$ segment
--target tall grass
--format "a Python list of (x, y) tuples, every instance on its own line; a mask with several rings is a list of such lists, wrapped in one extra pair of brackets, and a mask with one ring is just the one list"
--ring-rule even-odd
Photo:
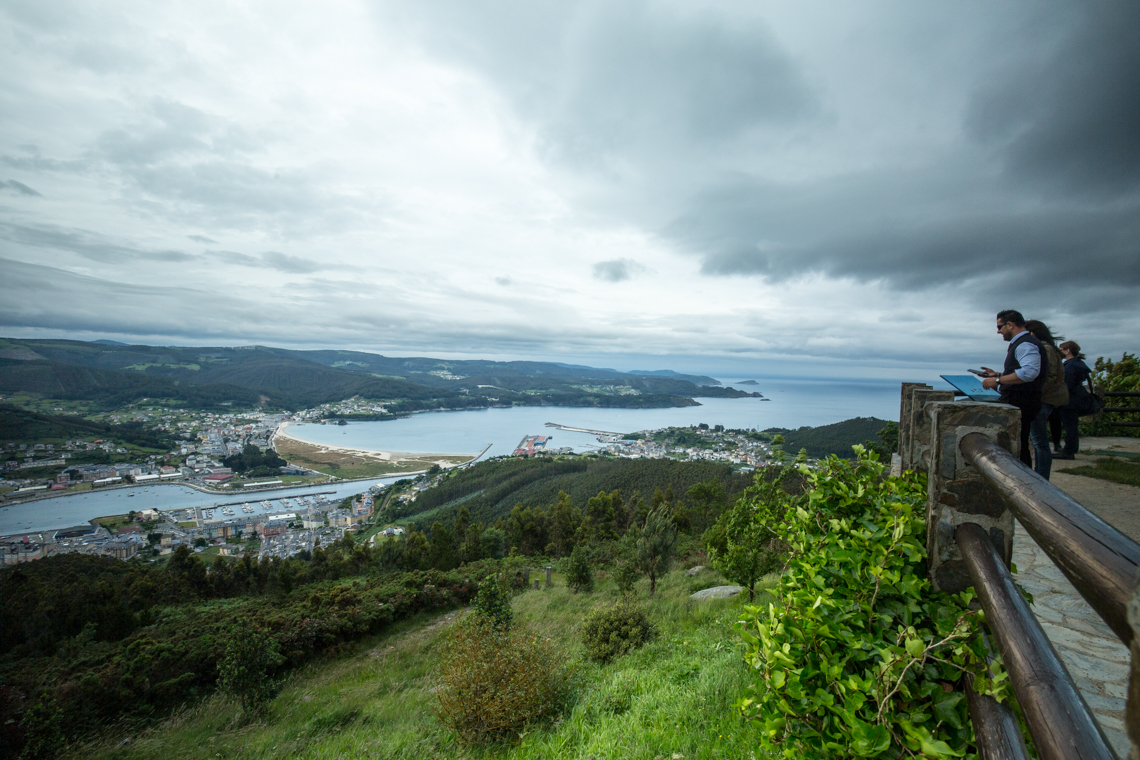
[(724, 581), (707, 570), (695, 579), (674, 571), (659, 582), (657, 597), (649, 600), (644, 580), (638, 587), (639, 602), (646, 605), (659, 635), (645, 647), (603, 666), (584, 661), (579, 629), (583, 618), (597, 604), (613, 602), (618, 596), (611, 580), (602, 580), (594, 594), (571, 594), (563, 586), (520, 594), (514, 598), (515, 621), (541, 632), (569, 659), (580, 660), (570, 707), (551, 723), (531, 727), (518, 742), (475, 749), (458, 744), (433, 715), (439, 649), (457, 613), (411, 620), (384, 635), (360, 643), (336, 656), (318, 660), (293, 673), (265, 716), (250, 724), (240, 724), (238, 705), (216, 695), (123, 745), (126, 731), (107, 736), (101, 743), (75, 748), (73, 757), (189, 759), (230, 758), (254, 759), (427, 758), (624, 758), (643, 759), (750, 757), (755, 747), (750, 728), (730, 706), (745, 691), (750, 679), (730, 629), (742, 599), (692, 603), (688, 597), (692, 592)]

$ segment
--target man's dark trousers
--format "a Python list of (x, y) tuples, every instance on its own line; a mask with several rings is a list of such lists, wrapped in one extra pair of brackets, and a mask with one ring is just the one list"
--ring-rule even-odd
[(1020, 460), (1029, 467), (1034, 467), (1031, 453), (1033, 449), (1030, 442), (1030, 429), (1033, 422), (1041, 410), (1041, 398), (1022, 398), (1005, 399), (1006, 402), (1018, 408), (1020, 412)]

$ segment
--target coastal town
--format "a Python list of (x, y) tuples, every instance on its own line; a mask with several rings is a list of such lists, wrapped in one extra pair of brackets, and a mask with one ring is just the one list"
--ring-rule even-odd
[[(120, 558), (156, 560), (184, 546), (193, 552), (226, 557), (251, 553), (260, 558), (300, 556), (367, 527), (373, 536), (381, 526), (371, 524), (377, 499), (392, 498), (406, 503), (439, 479), (424, 476), (391, 492), (376, 484), (351, 499), (333, 499), (334, 491), (306, 490), (302, 496), (279, 496), (281, 488), (338, 481), (333, 475), (286, 462), (252, 478), (226, 464), (246, 450), (273, 452), (275, 437), (284, 425), (300, 421), (337, 423), (336, 415), (382, 413), (371, 404), (367, 409), (350, 401), (287, 414), (194, 412), (153, 406), (107, 416), (109, 421), (144, 423), (171, 436), (175, 446), (166, 451), (150, 451), (101, 438), (4, 442), (0, 500), (8, 505), (82, 491), (177, 483), (217, 497), (212, 505), (188, 509), (144, 509), (125, 515), (101, 517), (84, 524), (54, 531), (0, 536), (0, 564), (15, 564), (61, 553), (79, 552)], [(744, 473), (764, 464), (772, 457), (771, 443), (758, 433), (705, 425), (624, 433), (568, 427), (548, 422), (547, 427), (594, 435), (598, 445), (583, 453), (569, 446), (555, 447), (553, 435), (525, 435), (511, 454), (517, 457), (601, 456), (618, 458), (724, 462)], [(275, 491), (273, 498), (259, 497), (257, 491)], [(389, 531), (403, 530), (402, 526), (386, 526)]]

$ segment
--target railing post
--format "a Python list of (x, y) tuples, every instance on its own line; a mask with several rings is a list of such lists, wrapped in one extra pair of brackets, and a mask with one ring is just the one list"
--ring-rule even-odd
[(908, 459), (908, 454), (910, 449), (911, 433), (910, 429), (912, 396), (913, 391), (917, 389), (931, 389), (931, 386), (924, 383), (903, 382), (901, 386), (898, 451), (901, 459), (901, 470), (910, 469), (910, 463)]
[(1011, 406), (989, 402), (959, 401), (936, 401), (928, 404), (930, 416), (927, 528), (928, 569), (933, 586), (942, 592), (957, 593), (971, 586), (972, 582), (954, 537), (956, 526), (965, 523), (976, 523), (986, 530), (1000, 557), (1008, 565), (1012, 554), (1013, 515), (998, 494), (964, 458), (959, 449), (961, 438), (969, 433), (981, 432), (1008, 450), (1017, 446), (1020, 412)]
[(954, 401), (954, 392), (917, 388), (911, 394), (909, 454), (906, 458), (909, 463), (909, 468), (917, 472), (929, 472), (930, 454), (932, 435), (930, 403)]

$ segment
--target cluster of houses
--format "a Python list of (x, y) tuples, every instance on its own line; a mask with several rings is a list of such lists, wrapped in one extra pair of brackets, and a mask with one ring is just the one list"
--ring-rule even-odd
[(334, 508), (335, 503), (319, 497), (287, 500), (296, 507), (294, 511), (279, 511), (260, 514), (224, 507), (177, 510), (173, 512), (145, 510), (136, 514), (136, 520), (112, 532), (100, 525), (90, 524), (68, 529), (0, 538), (0, 566), (37, 560), (50, 555), (75, 552), (129, 559), (145, 549), (156, 549), (160, 555), (169, 553), (182, 544), (201, 552), (205, 545), (219, 545), (221, 555), (243, 553), (245, 549), (230, 543), (257, 537), (263, 541), (262, 554), (288, 556), (306, 548), (311, 550), (316, 537), (328, 543), (349, 531), (358, 530), (372, 516), (378, 485), (358, 496), (345, 508)]

